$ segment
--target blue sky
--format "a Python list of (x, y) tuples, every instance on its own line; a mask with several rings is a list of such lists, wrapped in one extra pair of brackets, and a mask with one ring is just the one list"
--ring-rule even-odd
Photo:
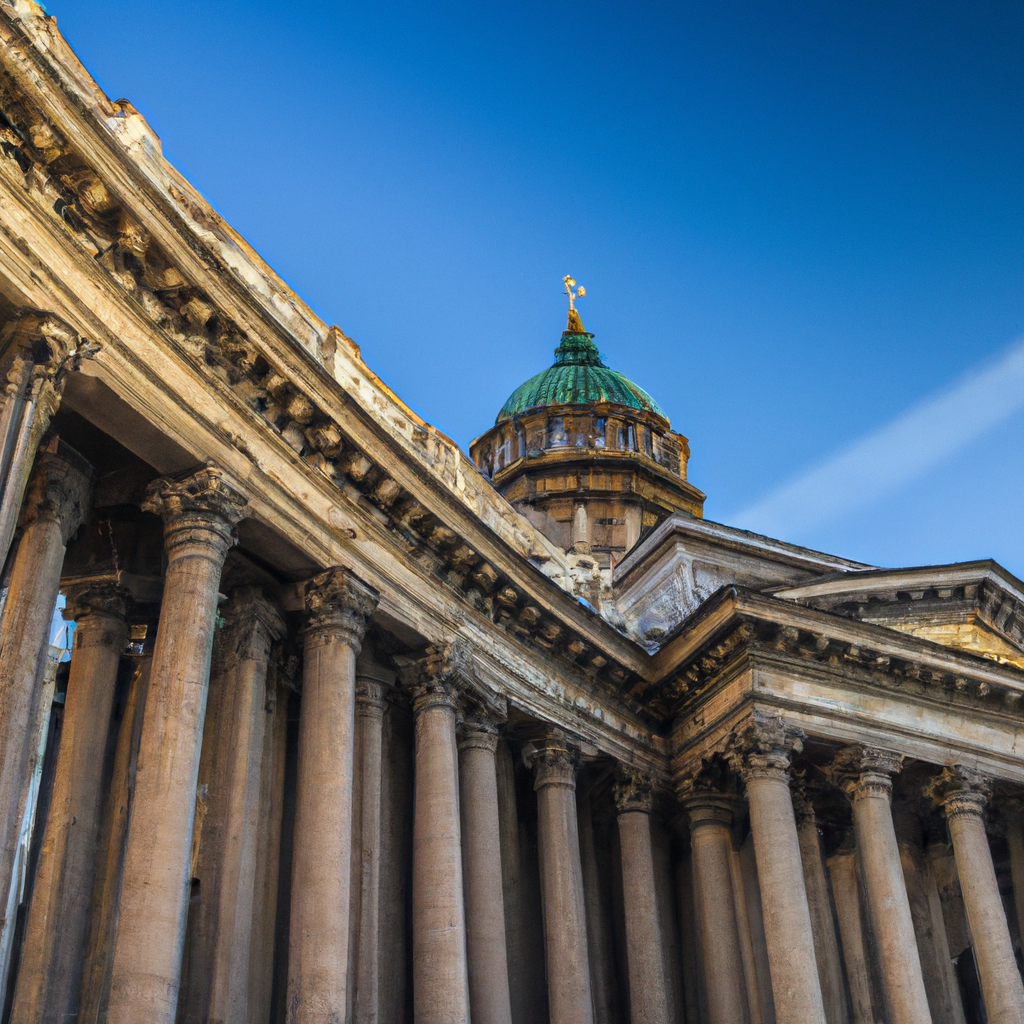
[[(570, 272), (589, 290), (580, 311), (609, 362), (653, 393), (691, 444), (690, 479), (708, 493), (707, 516), (878, 564), (913, 564), (991, 556), (1024, 575), (1024, 376), (1013, 356), (1024, 327), (1024, 7), (1012, 2), (602, 3), (295, 4), (53, 0), (47, 6), (85, 64), (112, 98), (128, 97), (161, 135), (165, 153), (319, 314), (357, 340), (368, 363), (413, 407), (464, 446), (487, 427), (513, 387), (549, 363), (565, 319), (560, 277)], [(977, 379), (1005, 381), (997, 415)]]

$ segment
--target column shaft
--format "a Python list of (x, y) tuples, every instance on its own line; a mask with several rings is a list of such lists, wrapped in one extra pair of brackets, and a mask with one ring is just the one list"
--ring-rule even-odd
[(107, 1024), (173, 1024), (177, 1002), (190, 881), (190, 867), (199, 761), (221, 569), (245, 500), (223, 482), (219, 470), (207, 468), (180, 482), (155, 481), (144, 508), (164, 514), (167, 561), (161, 612), (144, 712), (134, 798), (129, 823)]
[(1006, 818), (1007, 838), (1010, 856), (1011, 875), (1015, 908), (1019, 935), (1024, 945), (1024, 802), (1010, 802)]
[(873, 1005), (870, 965), (863, 925), (854, 849), (851, 839), (849, 847), (842, 847), (828, 861), (850, 996), (851, 1010), (851, 1024), (875, 1024), (876, 1018)]
[(207, 790), (207, 808), (200, 834), (197, 869), (202, 899), (197, 915), (195, 956), (189, 979), (185, 1024), (246, 1024), (252, 1018), (248, 1007), (251, 936), (255, 913), (256, 849), (264, 738), (267, 672), (271, 643), (283, 635), (285, 623), (256, 588), (242, 588), (221, 611), (225, 622), (217, 637), (198, 781)]
[(819, 980), (828, 1024), (846, 1024), (849, 1017), (840, 955), (815, 814), (807, 798), (800, 806), (798, 822), (798, 834), (812, 926)]
[(577, 792), (578, 830), (580, 845), (587, 929), (591, 964), (591, 980), (594, 999), (595, 1024), (610, 1024), (618, 1019), (614, 989), (615, 966), (610, 945), (608, 916), (602, 892), (595, 841), (595, 829), (589, 793)]
[(415, 1017), (417, 1024), (467, 1024), (470, 1018), (468, 980), (455, 727), (456, 701), (443, 685), (429, 684), (419, 689), (414, 700), (415, 720), (415, 777), (413, 863), (413, 972)]
[(508, 978), (495, 753), (499, 740), (493, 725), (472, 721), (467, 723), (459, 747), (459, 772), (462, 818), (462, 844), (465, 893), (470, 1007), (473, 1024), (511, 1024), (511, 1007)]
[(749, 1019), (746, 995), (742, 954), (736, 920), (731, 862), (732, 852), (731, 824), (733, 813), (733, 800), (712, 794), (690, 796), (686, 803), (690, 821), (694, 899), (709, 1024), (740, 1024)]
[(825, 1015), (817, 969), (812, 929), (794, 812), (785, 767), (789, 763), (776, 755), (751, 755), (748, 759), (746, 788), (761, 891), (763, 916), (772, 982), (773, 997), (777, 1024), (825, 1024)]
[(870, 915), (878, 948), (885, 999), (893, 1024), (932, 1024), (891, 810), (891, 775), (899, 770), (903, 759), (882, 751), (853, 748), (843, 754), (858, 775), (847, 784), (852, 791), (854, 830)]
[(550, 1024), (593, 1024), (593, 1006), (575, 795), (575, 766), (571, 755), (560, 738), (548, 738), (536, 753), (535, 762), (544, 923), (545, 927)]
[(26, 309), (13, 318), (0, 333), (0, 364), (6, 376), (0, 420), (0, 568), (6, 561), (15, 532), (26, 489), (39, 446), (59, 405), (67, 370), (77, 365), (79, 339), (73, 330), (53, 315)]
[(287, 1024), (318, 1024), (350, 1018), (348, 983), (350, 958), (351, 869), (355, 719), (355, 671), (360, 642), (378, 595), (345, 570), (334, 568), (306, 584), (306, 604), (309, 615), (305, 638), (302, 698), (300, 716), (291, 894), (287, 1012)]
[(1007, 919), (997, 883), (983, 815), (987, 800), (984, 782), (972, 772), (955, 768), (948, 771), (951, 789), (944, 802), (980, 979), (989, 1024), (1020, 1024), (1024, 1019), (1024, 986), (1014, 958)]
[(668, 984), (665, 974), (665, 960), (656, 897), (650, 818), (651, 806), (650, 780), (635, 771), (621, 772), (615, 788), (622, 866), (631, 1024), (669, 1024)]
[(125, 613), (126, 597), (116, 585), (102, 583), (76, 588), (69, 595), (65, 616), (76, 621), (75, 641), (51, 803), (43, 838), (20, 965), (12, 1018), (26, 1023), (78, 1018), (83, 956), (89, 924), (99, 840), (104, 808), (104, 782), (102, 770), (111, 722), (116, 676), (129, 633)]
[(385, 683), (366, 676), (361, 670), (357, 675), (357, 716), (358, 748), (360, 752), (360, 833), (359, 856), (360, 908), (358, 926), (356, 958), (356, 990), (354, 1020), (358, 1024), (376, 1024), (379, 1020), (380, 948), (380, 885), (383, 716), (385, 711)]
[(21, 824), (31, 779), (27, 769), (36, 737), (32, 726), (39, 713), (45, 663), (49, 644), (49, 630), (59, 591), (60, 575), (67, 541), (86, 516), (91, 485), (91, 468), (68, 447), (55, 442), (38, 456), (22, 515), (23, 532), (15, 558), (5, 612), (0, 623), (0, 845), (0, 908), (10, 907)]

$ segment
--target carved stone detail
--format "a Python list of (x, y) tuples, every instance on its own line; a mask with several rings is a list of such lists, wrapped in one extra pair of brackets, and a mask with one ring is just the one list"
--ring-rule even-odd
[(64, 545), (86, 519), (91, 502), (92, 488), (92, 470), (88, 463), (55, 437), (37, 456), (24, 501), (20, 522), (23, 528), (40, 519), (48, 519), (58, 524)]
[(901, 771), (904, 760), (903, 756), (880, 748), (853, 745), (844, 749), (837, 754), (828, 772), (852, 801), (862, 796), (879, 796), (891, 801), (892, 777)]
[(754, 778), (781, 778), (788, 783), (791, 753), (800, 753), (806, 735), (775, 712), (755, 711), (751, 717), (734, 732), (731, 739), (731, 749), (727, 755), (728, 760), (745, 781)]
[(948, 819), (964, 816), (973, 816), (984, 819), (993, 783), (987, 776), (965, 765), (959, 763), (946, 766), (940, 775), (929, 785), (928, 794), (937, 805), (941, 805)]
[(651, 775), (633, 767), (620, 764), (616, 766), (615, 776), (616, 780), (613, 787), (613, 796), (618, 813), (637, 812), (650, 813), (653, 806), (653, 789)]
[(269, 660), (272, 645), (286, 635), (288, 629), (278, 608), (265, 598), (259, 587), (243, 587), (235, 590), (230, 599), (221, 609), (220, 615), (225, 619), (218, 646), (221, 658), (227, 657), (233, 660), (254, 661), (266, 664)]
[(223, 471), (210, 464), (195, 472), (176, 478), (161, 478), (152, 482), (147, 489), (141, 509), (160, 515), (164, 522), (166, 547), (171, 558), (177, 546), (198, 543), (212, 546), (221, 559), (234, 541), (233, 528), (246, 514), (247, 499), (226, 480)]
[(562, 730), (552, 728), (548, 730), (538, 740), (526, 744), (523, 749), (523, 759), (526, 764), (535, 774), (535, 791), (552, 784), (575, 788), (576, 773), (578, 762), (578, 752), (570, 746)]
[(470, 748), (481, 748), (493, 753), (497, 748), (500, 736), (500, 729), (506, 719), (505, 708), (485, 708), (475, 705), (471, 705), (465, 709), (463, 719), (459, 729), (459, 750)]
[(369, 620), (379, 601), (379, 593), (344, 567), (335, 567), (314, 577), (305, 583), (304, 596), (307, 616), (306, 643), (327, 643), (338, 640), (348, 645), (358, 654)]

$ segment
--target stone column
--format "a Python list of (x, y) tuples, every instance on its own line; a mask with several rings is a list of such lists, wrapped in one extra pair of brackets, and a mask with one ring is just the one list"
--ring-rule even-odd
[(154, 481), (142, 507), (163, 517), (167, 560), (160, 620), (152, 661), (127, 840), (107, 1024), (174, 1024), (190, 884), (189, 876), (199, 763), (220, 578), (224, 560), (233, 540), (233, 525), (243, 516), (245, 500), (215, 467), (206, 467), (186, 478)]
[(74, 647), (50, 809), (42, 841), (11, 1018), (26, 1023), (77, 1018), (79, 1009), (79, 995), (104, 803), (103, 766), (112, 716), (116, 676), (128, 638), (127, 593), (110, 580), (83, 583), (69, 588), (65, 617), (75, 622)]
[(537, 793), (543, 912), (545, 930), (550, 1024), (593, 1024), (593, 1006), (575, 792), (576, 762), (560, 731), (553, 729), (528, 749), (528, 759), (535, 772), (535, 789)]
[(51, 314), (25, 309), (11, 319), (0, 332), (0, 372), (5, 375), (0, 412), (0, 569), (6, 560), (14, 535), (26, 487), (39, 446), (59, 405), (67, 372), (77, 367), (82, 356), (91, 352), (68, 325)]
[(731, 827), (738, 799), (719, 791), (701, 788), (699, 782), (697, 787), (685, 789), (681, 795), (689, 818), (696, 926), (699, 938), (708, 1024), (740, 1024), (749, 1019), (741, 944), (737, 926), (731, 862), (733, 849)]
[(763, 917), (777, 1024), (825, 1024), (825, 1015), (817, 968), (813, 934), (793, 805), (789, 787), (789, 751), (801, 749), (802, 735), (775, 716), (755, 712), (753, 719), (739, 734), (736, 758), (745, 783), (761, 891)]
[(495, 752), (499, 741), (496, 716), (478, 712), (468, 715), (462, 728), (459, 744), (459, 773), (462, 819), (462, 846), (465, 893), (470, 1007), (473, 1024), (512, 1024), (508, 977)]
[(806, 792), (800, 792), (794, 801), (797, 819), (797, 828), (812, 926), (819, 980), (828, 1024), (847, 1024), (849, 1016), (844, 981), (828, 883), (825, 873), (820, 840), (814, 807)]
[(902, 766), (902, 756), (873, 748), (851, 747), (841, 752), (835, 763), (837, 773), (852, 801), (857, 851), (864, 882), (870, 916), (878, 948), (884, 994), (892, 1024), (932, 1024), (891, 810), (892, 777)]
[(701, 998), (702, 984), (697, 927), (697, 910), (695, 902), (694, 872), (689, 828), (685, 813), (677, 818), (673, 824), (678, 850), (675, 866), (675, 879), (679, 919), (680, 945), (683, 976), (683, 1004), (685, 1022), (698, 1022), (708, 1014), (701, 1014)]
[(616, 1003), (615, 965), (610, 942), (610, 923), (602, 889), (595, 834), (595, 823), (589, 791), (577, 791), (576, 796), (580, 847), (592, 988), (594, 999), (595, 1024), (611, 1024), (619, 1019)]
[(433, 650), (406, 676), (412, 695), (415, 720), (415, 782), (413, 840), (413, 962), (414, 1014), (417, 1024), (468, 1024), (470, 1018), (456, 740), (456, 722), (459, 704), (456, 692), (458, 649), (445, 651)]
[(988, 798), (989, 781), (963, 764), (947, 767), (932, 791), (944, 808), (951, 836), (989, 1024), (1020, 1024), (1024, 1019), (1024, 986), (1014, 958), (1006, 914), (999, 891), (985, 827), (984, 815)]
[(1024, 802), (1020, 799), (1013, 799), (1006, 802), (1004, 810), (1004, 818), (1010, 857), (1011, 875), (1018, 930), (1023, 946), (1024, 944)]
[(846, 839), (828, 861), (850, 997), (851, 1024), (874, 1024), (877, 1018), (874, 1011), (870, 965), (862, 918), (860, 894), (858, 883), (854, 835), (851, 829)]
[(906, 887), (915, 931), (925, 987), (934, 1024), (965, 1024), (959, 988), (947, 938), (937, 883), (925, 855), (921, 823), (910, 804), (902, 803), (893, 814)]
[(314, 1024), (346, 1020), (350, 1014), (348, 986), (350, 954), (351, 873), (356, 660), (367, 623), (377, 603), (378, 594), (346, 569), (336, 567), (313, 578), (305, 585), (306, 624), (296, 786), (288, 965), (287, 1023)]
[(185, 1024), (246, 1024), (252, 1018), (248, 1008), (251, 937), (255, 912), (256, 852), (264, 737), (267, 675), (271, 644), (283, 636), (286, 628), (280, 614), (255, 586), (238, 589), (221, 611), (224, 622), (216, 640), (198, 783), (207, 790), (207, 808), (200, 832), (196, 874), (201, 886), (202, 903), (195, 915), (195, 946), (189, 978)]
[(634, 769), (619, 766), (614, 792), (618, 821), (621, 855), (631, 1024), (669, 1024), (668, 983), (665, 974), (665, 960), (656, 899), (650, 816), (652, 808), (651, 778)]
[(356, 953), (356, 985), (354, 1018), (355, 1024), (379, 1024), (380, 937), (380, 887), (383, 718), (387, 704), (386, 695), (394, 682), (395, 673), (377, 664), (371, 650), (364, 650), (357, 661), (356, 680), (356, 716), (357, 744), (360, 754), (360, 826), (359, 863), (356, 874), (359, 881), (360, 897)]
[(0, 907), (7, 907), (29, 782), (27, 768), (36, 738), (32, 728), (39, 712), (44, 670), (49, 644), (49, 631), (59, 591), (60, 575), (67, 542), (85, 518), (90, 501), (92, 470), (72, 449), (54, 440), (37, 458), (21, 518), (23, 531), (13, 566), (7, 607), (0, 626), (0, 844)]

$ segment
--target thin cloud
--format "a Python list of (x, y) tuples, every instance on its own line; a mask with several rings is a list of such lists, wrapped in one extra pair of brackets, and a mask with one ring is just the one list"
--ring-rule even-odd
[(772, 536), (793, 536), (827, 523), (884, 497), (951, 457), (1024, 406), (1024, 339), (1019, 339), (994, 361), (971, 371), (951, 388), (924, 400), (888, 424), (859, 440), (728, 520), (741, 527)]

